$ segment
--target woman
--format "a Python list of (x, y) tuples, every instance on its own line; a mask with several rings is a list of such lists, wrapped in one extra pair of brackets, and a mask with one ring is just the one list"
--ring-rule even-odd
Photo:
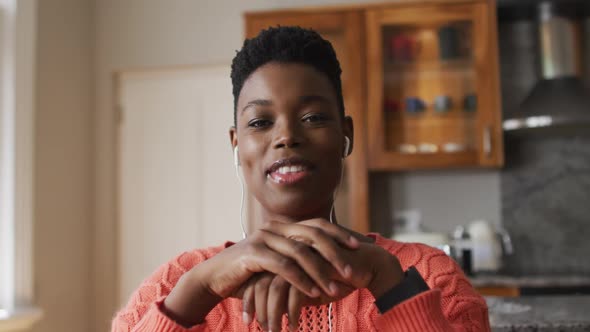
[(374, 234), (362, 236), (337, 225), (333, 213), (334, 193), (342, 178), (343, 159), (350, 154), (353, 144), (353, 122), (344, 112), (339, 64), (332, 46), (313, 31), (294, 27), (278, 27), (262, 31), (257, 37), (246, 41), (233, 60), (232, 77), (234, 100), (234, 126), (229, 130), (237, 167), (241, 167), (247, 187), (261, 205), (262, 213), (254, 228), (241, 242), (183, 253), (163, 266), (144, 282), (113, 320), (112, 331), (277, 331), (288, 328), (303, 331), (490, 331), (485, 301), (474, 290), (454, 261), (438, 250), (419, 244), (402, 244)]

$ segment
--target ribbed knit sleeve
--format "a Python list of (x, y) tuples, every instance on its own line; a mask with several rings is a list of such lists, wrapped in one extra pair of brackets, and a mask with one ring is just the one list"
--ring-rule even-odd
[(111, 332), (118, 332), (145, 331), (154, 332), (196, 332), (207, 331), (205, 324), (195, 326), (188, 329), (178, 324), (172, 320), (162, 312), (161, 307), (164, 300), (176, 284), (181, 276), (188, 271), (201, 262), (211, 257), (222, 250), (225, 246), (219, 246), (202, 250), (187, 252), (181, 254), (159, 268), (149, 277), (142, 282), (140, 286), (132, 295), (126, 306), (116, 314), (112, 322)]
[(404, 269), (415, 266), (431, 289), (403, 302), (381, 315), (376, 314), (374, 320), (375, 328), (379, 331), (421, 331), (437, 332), (448, 331), (483, 332), (490, 331), (488, 311), (484, 298), (476, 292), (456, 262), (441, 251), (422, 244), (404, 244), (377, 237), (377, 243), (398, 257)]
[[(131, 331), (154, 332), (204, 332), (209, 330), (205, 324), (196, 325), (190, 328), (186, 328), (178, 324), (163, 313), (160, 309), (163, 301), (163, 299), (152, 304), (143, 316), (131, 330)], [(113, 323), (113, 331), (127, 331), (126, 329), (117, 327)]]

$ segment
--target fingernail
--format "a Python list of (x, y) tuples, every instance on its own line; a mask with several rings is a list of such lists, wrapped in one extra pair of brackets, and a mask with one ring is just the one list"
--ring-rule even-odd
[(350, 265), (346, 265), (344, 269), (344, 277), (349, 278), (352, 274), (352, 269)]
[(251, 322), (251, 317), (248, 312), (243, 312), (243, 320), (246, 325), (249, 325)]
[(321, 293), (319, 289), (320, 288), (314, 287), (311, 290), (311, 295), (312, 297), (316, 297), (320, 296)]
[(351, 245), (356, 247), (358, 245), (358, 241), (354, 236), (350, 236), (349, 239), (349, 241)]
[(334, 282), (330, 282), (329, 287), (330, 290), (333, 295), (335, 295), (338, 293), (338, 289), (337, 285)]

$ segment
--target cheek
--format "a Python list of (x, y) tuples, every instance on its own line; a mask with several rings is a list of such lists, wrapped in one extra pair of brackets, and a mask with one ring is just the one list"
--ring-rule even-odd
[(321, 144), (316, 143), (320, 152), (325, 158), (328, 161), (332, 164), (338, 164), (343, 156), (343, 148), (338, 138), (336, 138), (340, 136), (336, 133), (330, 133), (326, 137), (316, 140), (316, 142), (324, 142)]
[(318, 149), (318, 155), (322, 157), (320, 158), (322, 166), (322, 173), (325, 180), (331, 182), (338, 181), (341, 175), (341, 170), (343, 166), (343, 155), (341, 150), (339, 146), (339, 142), (335, 141), (325, 145)]
[(245, 178), (249, 178), (254, 175), (263, 171), (264, 167), (262, 164), (262, 162), (266, 147), (265, 140), (264, 138), (258, 138), (254, 139), (250, 136), (245, 136), (239, 140), (239, 152), (242, 169)]

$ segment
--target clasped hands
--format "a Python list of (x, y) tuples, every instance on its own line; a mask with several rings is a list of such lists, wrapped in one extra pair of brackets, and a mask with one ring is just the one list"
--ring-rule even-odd
[(287, 314), (291, 330), (297, 327), (301, 309), (305, 306), (326, 304), (341, 299), (357, 289), (368, 289), (376, 299), (399, 283), (403, 277), (403, 271), (397, 258), (374, 243), (372, 239), (322, 219), (312, 219), (298, 222), (280, 221), (269, 221), (246, 238), (198, 265), (182, 277), (165, 302), (171, 316), (181, 321), (193, 323), (202, 322), (209, 310), (222, 300), (231, 297), (243, 299), (243, 320), (247, 325), (255, 318), (264, 330), (281, 331), (282, 315)]
[[(293, 248), (289, 250), (294, 258), (287, 258), (279, 263), (285, 266), (276, 272), (260, 272), (255, 274), (237, 290), (231, 296), (241, 298), (243, 302), (243, 319), (246, 324), (250, 324), (255, 314), (258, 322), (264, 330), (279, 331), (281, 327), (282, 317), (286, 312), (291, 330), (297, 327), (301, 309), (305, 306), (326, 304), (341, 299), (357, 289), (367, 288), (377, 297), (395, 285), (401, 277), (401, 268), (395, 257), (373, 243), (373, 239), (351, 231), (322, 219), (314, 219), (296, 223), (269, 223), (253, 236), (264, 236), (266, 232), (285, 237), (295, 242), (285, 243)], [(306, 276), (299, 271), (289, 271), (289, 267), (297, 265), (301, 267)], [(391, 273), (384, 274), (383, 267), (389, 268)], [(287, 278), (291, 279), (293, 283), (288, 282)], [(382, 278), (390, 278), (389, 282)], [(291, 260), (295, 260), (295, 265)]]

